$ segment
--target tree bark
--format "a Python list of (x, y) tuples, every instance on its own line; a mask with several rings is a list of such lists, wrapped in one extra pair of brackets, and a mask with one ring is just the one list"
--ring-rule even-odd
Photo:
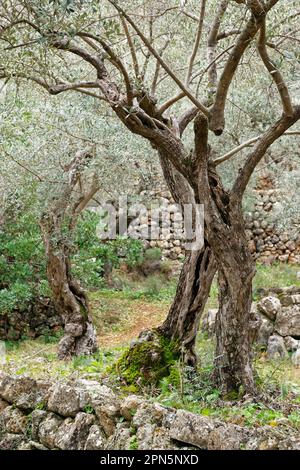
[(44, 231), (44, 240), (46, 248), (47, 264), (47, 276), (48, 280), (56, 307), (61, 313), (64, 324), (64, 335), (58, 346), (58, 355), (59, 359), (68, 359), (73, 356), (93, 354), (97, 349), (97, 342), (96, 333), (91, 319), (87, 297), (84, 291), (77, 281), (73, 278), (71, 273), (68, 249), (63, 243), (59, 249), (51, 240), (51, 233)]
[(195, 368), (197, 364), (198, 360), (195, 348), (196, 338), (200, 321), (210, 290), (212, 281), (216, 272), (216, 265), (214, 257), (208, 245), (204, 246), (202, 250), (197, 250), (188, 252), (181, 271), (174, 300), (164, 323), (159, 327), (159, 331), (165, 336), (177, 342), (185, 364)]
[[(97, 349), (97, 338), (90, 314), (87, 296), (77, 280), (73, 278), (71, 270), (70, 247), (71, 238), (79, 215), (99, 188), (97, 177), (94, 175), (88, 191), (84, 191), (82, 177), (84, 171), (93, 157), (93, 152), (86, 151), (77, 153), (72, 161), (64, 168), (67, 180), (61, 187), (56, 190), (40, 220), (40, 224), (44, 242), (47, 265), (47, 277), (56, 307), (62, 316), (64, 324), (64, 335), (58, 346), (58, 358), (67, 360), (73, 356), (93, 354)], [(73, 191), (78, 183), (79, 191)]]
[[(200, 250), (188, 251), (183, 265), (181, 271), (174, 299), (165, 321), (157, 330), (168, 338), (174, 340), (177, 344), (182, 356), (184, 363), (189, 366), (196, 367), (198, 360), (195, 348), (195, 343), (201, 317), (209, 295), (212, 282), (216, 272), (216, 265), (214, 256), (206, 239), (204, 245)], [(160, 153), (160, 160), (166, 182), (175, 202), (181, 205), (195, 203), (194, 191), (186, 180), (173, 166), (168, 158), (162, 153)]]
[(252, 367), (251, 338), (251, 320), (252, 282), (255, 272), (255, 264), (249, 250), (243, 217), (241, 199), (234, 193), (225, 190), (213, 163), (210, 159), (210, 149), (207, 143), (208, 129), (208, 123), (205, 117), (199, 113), (194, 122), (195, 138), (195, 157), (194, 162), (198, 172), (195, 181), (199, 188), (199, 198), (203, 201), (205, 210), (205, 233), (218, 265), (219, 277), (219, 311), (217, 317), (216, 331), (215, 380), (222, 389), (223, 393), (238, 393), (242, 391), (254, 395), (255, 389)]
[[(255, 390), (252, 367), (252, 354), (251, 349), (253, 332), (252, 327), (251, 309), (252, 299), (252, 281), (254, 276), (255, 270), (254, 262), (246, 244), (241, 248), (242, 256), (236, 250), (236, 242), (226, 246), (226, 248), (232, 259), (231, 265), (222, 264), (221, 270), (219, 267), (219, 310), (216, 319), (216, 339), (215, 368), (214, 375), (217, 385), (220, 386), (224, 394), (235, 394), (244, 392), (253, 394)], [(240, 243), (246, 242), (243, 237), (243, 233), (237, 235)]]

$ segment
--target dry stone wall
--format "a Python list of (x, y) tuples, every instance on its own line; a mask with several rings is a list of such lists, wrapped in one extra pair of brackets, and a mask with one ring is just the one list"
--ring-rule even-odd
[[(279, 229), (271, 220), (272, 211), (280, 209), (280, 193), (274, 189), (262, 189), (254, 191), (255, 198), (254, 211), (245, 213), (246, 226), (250, 249), (255, 259), (263, 263), (270, 264), (278, 261), (294, 264), (300, 264), (300, 233), (295, 235), (292, 231)], [(160, 236), (156, 239), (146, 239), (145, 244), (145, 248), (154, 247), (159, 247), (162, 251), (163, 255), (171, 259), (180, 259), (184, 257), (183, 239), (183, 229), (179, 207), (174, 202), (168, 191), (163, 186), (162, 189), (145, 190), (140, 193), (140, 199), (146, 206), (151, 200), (151, 205), (162, 207), (162, 213), (170, 217), (170, 231), (162, 219), (157, 222), (152, 220), (152, 213), (150, 207), (147, 213), (143, 213), (138, 219), (134, 230), (139, 238), (145, 239), (145, 235), (149, 230), (158, 225), (160, 229)], [(180, 231), (182, 236), (178, 238)]]
[(8, 313), (0, 313), (0, 340), (18, 340), (24, 336), (33, 338), (38, 336), (57, 332), (61, 327), (63, 323), (61, 317), (56, 310), (52, 301), (48, 298), (38, 298), (35, 302), (22, 309), (17, 309)]
[[(290, 358), (293, 363), (296, 367), (300, 367), (300, 287), (293, 286), (285, 288), (263, 289), (261, 300), (252, 303), (252, 319), (251, 326), (253, 330), (253, 339), (260, 348), (265, 350), (269, 359)], [(210, 309), (204, 316), (202, 320), (202, 329), (212, 336), (215, 332), (215, 323), (218, 309)]]
[(181, 449), (236, 450), (242, 449), (257, 450), (277, 449), (282, 450), (300, 450), (300, 437), (298, 431), (283, 426), (274, 430), (270, 425), (259, 428), (247, 428), (208, 417), (195, 414), (182, 410), (164, 407), (157, 403), (153, 403), (134, 395), (123, 397), (118, 396), (108, 387), (96, 381), (80, 380), (52, 383), (37, 381), (28, 377), (13, 377), (0, 371), (0, 450), (135, 450)]
[(253, 211), (245, 214), (246, 225), (248, 237), (250, 241), (250, 248), (255, 258), (261, 262), (270, 264), (277, 261), (286, 262), (293, 264), (300, 264), (300, 237), (299, 230), (297, 234), (277, 228), (275, 224), (270, 221), (270, 216), (273, 210), (280, 211), (281, 206), (280, 202), (280, 193), (274, 189), (268, 189), (264, 190), (255, 190), (255, 206)]

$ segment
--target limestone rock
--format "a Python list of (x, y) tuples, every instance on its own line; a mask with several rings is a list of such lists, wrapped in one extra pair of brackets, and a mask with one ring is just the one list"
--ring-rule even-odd
[(83, 450), (90, 431), (90, 427), (94, 424), (95, 419), (93, 415), (85, 413), (79, 412), (76, 416), (75, 421), (70, 418), (65, 419), (63, 423), (59, 428), (56, 434), (55, 439), (55, 447), (62, 450)]
[(275, 329), (280, 335), (285, 336), (293, 336), (300, 337), (300, 305), (294, 305), (290, 307), (283, 307), (281, 311), (279, 312), (277, 316), (275, 325)]
[(65, 417), (75, 417), (82, 407), (88, 404), (88, 396), (85, 390), (78, 389), (70, 384), (59, 383), (54, 385), (51, 389), (49, 398), (48, 403), (48, 409), (53, 412)]
[(244, 444), (246, 440), (246, 431), (240, 427), (231, 425), (225, 425), (215, 428), (209, 435), (207, 446), (207, 450), (240, 450), (242, 444)]
[(38, 433), (39, 442), (49, 449), (52, 449), (56, 447), (55, 442), (58, 431), (63, 422), (62, 418), (61, 418), (53, 413), (47, 413), (46, 417), (39, 426)]
[(281, 305), (280, 301), (277, 297), (269, 296), (260, 300), (257, 305), (259, 311), (265, 315), (268, 318), (273, 321), (275, 320), (278, 314), (281, 310)]
[(300, 349), (300, 340), (297, 340), (290, 336), (288, 336), (284, 338), (284, 340), (287, 351), (291, 352), (295, 352), (299, 347)]
[(100, 428), (100, 427), (94, 424), (90, 428), (88, 436), (85, 445), (84, 450), (101, 450), (105, 449), (106, 440), (105, 439), (103, 433)]
[(210, 433), (215, 429), (215, 425), (213, 421), (209, 418), (204, 416), (196, 415), (186, 411), (182, 410), (178, 410), (174, 421), (171, 427), (170, 432), (170, 437), (175, 440), (196, 446), (203, 449), (207, 449), (209, 437)]
[(268, 358), (271, 359), (283, 358), (287, 356), (288, 355), (284, 342), (283, 338), (277, 335), (271, 335), (268, 342), (267, 353)]
[(114, 405), (104, 404), (106, 405), (96, 406), (95, 408), (95, 412), (99, 421), (100, 424), (106, 436), (108, 437), (114, 433), (116, 425), (120, 416), (119, 411), (119, 407)]
[(37, 381), (26, 376), (20, 377), (12, 377), (0, 371), (0, 397), (8, 402), (13, 404), (21, 409), (27, 410), (36, 408), (39, 404), (47, 402), (48, 392), (50, 384), (41, 381)]
[(201, 449), (220, 449), (224, 450), (229, 449), (240, 449), (242, 444), (245, 445), (249, 436), (249, 431), (239, 426), (231, 424), (225, 424), (218, 420), (195, 414), (182, 410), (177, 410), (176, 417), (172, 424), (170, 431), (170, 437), (174, 440), (193, 445)]
[(26, 440), (23, 435), (17, 434), (7, 434), (2, 438), (0, 438), (0, 449), (3, 450), (18, 450), (22, 445), (26, 444)]
[(31, 414), (31, 437), (34, 441), (38, 440), (39, 427), (43, 420), (45, 420), (47, 417), (47, 412), (44, 410), (34, 410)]
[(12, 406), (7, 406), (0, 416), (0, 428), (4, 428), (8, 433), (19, 434), (25, 434), (28, 424), (28, 417), (19, 409)]
[(170, 427), (170, 422), (175, 418), (175, 414), (174, 410), (166, 408), (161, 405), (157, 403), (152, 404), (147, 402), (140, 405), (137, 411), (133, 417), (132, 421), (132, 425), (137, 428), (141, 427), (147, 424), (154, 424), (160, 427), (163, 426)]
[(136, 434), (138, 449), (141, 450), (167, 450), (179, 448), (171, 441), (169, 430), (164, 427), (159, 427), (154, 424), (147, 424), (138, 429)]
[(131, 434), (130, 430), (127, 423), (118, 423), (114, 434), (109, 437), (105, 446), (105, 450), (126, 450), (130, 449), (130, 445), (132, 437)]
[(144, 400), (140, 397), (135, 395), (131, 395), (127, 397), (126, 397), (122, 403), (121, 404), (120, 410), (121, 414), (127, 421), (131, 421), (138, 408), (145, 400)]

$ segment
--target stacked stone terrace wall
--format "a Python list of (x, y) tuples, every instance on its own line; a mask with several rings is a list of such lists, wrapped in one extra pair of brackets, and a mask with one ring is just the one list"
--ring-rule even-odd
[(163, 406), (157, 403), (152, 403), (139, 396), (117, 396), (112, 389), (98, 382), (81, 379), (67, 382), (51, 382), (38, 381), (26, 376), (16, 377), (8, 375), (0, 371), (0, 450), (132, 450), (136, 449), (149, 450), (189, 449), (228, 450), (248, 449), (253, 450), (300, 450), (300, 439), (298, 431), (282, 425), (275, 429), (270, 426), (251, 428), (225, 422), (205, 416), (194, 414), (187, 411)]
[[(247, 233), (249, 240), (249, 246), (254, 258), (263, 263), (270, 264), (277, 262), (285, 262), (293, 264), (300, 264), (300, 230), (295, 236), (295, 230), (284, 230), (277, 227), (272, 221), (272, 210), (278, 210), (280, 203), (280, 193), (274, 189), (254, 190), (255, 198), (254, 208), (252, 212), (246, 212), (245, 217)], [(170, 194), (165, 188), (161, 190), (143, 191), (140, 195), (141, 199), (145, 201), (151, 201), (151, 204), (158, 205), (163, 208), (164, 213), (170, 214), (171, 224), (170, 231), (166, 230), (164, 223), (160, 219), (159, 224), (161, 231), (160, 237), (154, 240), (149, 238), (145, 243), (146, 248), (151, 247), (159, 247), (165, 257), (172, 259), (179, 259), (184, 256), (183, 237), (180, 240), (176, 235), (181, 226), (181, 217), (179, 207), (175, 204)], [(151, 218), (151, 211), (149, 208), (148, 213), (143, 213), (139, 218), (138, 222), (137, 233), (146, 233), (153, 225)]]

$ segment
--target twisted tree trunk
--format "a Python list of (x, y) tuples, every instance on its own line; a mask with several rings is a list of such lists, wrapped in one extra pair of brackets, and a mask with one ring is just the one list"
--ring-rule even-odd
[(163, 335), (177, 342), (183, 357), (184, 364), (194, 367), (197, 365), (197, 355), (195, 349), (195, 343), (201, 317), (209, 294), (212, 281), (216, 272), (216, 263), (209, 246), (204, 246), (202, 250), (197, 250), (188, 252), (181, 271), (174, 300), (165, 321), (158, 329)]
[(46, 229), (45, 218), (42, 223), (47, 262), (47, 276), (55, 304), (63, 319), (64, 327), (64, 335), (58, 346), (58, 357), (61, 359), (67, 359), (73, 356), (93, 354), (97, 349), (97, 342), (96, 333), (91, 319), (87, 297), (85, 292), (78, 282), (72, 277), (70, 266), (70, 256), (68, 247), (62, 242), (61, 244), (51, 240), (53, 233)]
[[(217, 385), (221, 387), (224, 394), (235, 394), (245, 392), (253, 394), (255, 390), (252, 367), (252, 355), (251, 350), (253, 331), (251, 314), (252, 292), (252, 283), (255, 272), (255, 267), (253, 259), (247, 245), (244, 232), (235, 232), (236, 239), (225, 247), (232, 261), (229, 265), (224, 263), (219, 271), (219, 310), (216, 319), (216, 337), (215, 370), (214, 374)], [(236, 251), (239, 246), (240, 250)]]
[[(79, 152), (65, 169), (67, 180), (62, 186), (56, 190), (41, 218), (40, 223), (45, 249), (47, 264), (47, 277), (56, 307), (62, 316), (64, 324), (64, 335), (58, 346), (58, 355), (60, 359), (68, 359), (73, 356), (93, 354), (97, 349), (97, 338), (90, 314), (87, 297), (79, 282), (72, 277), (70, 257), (70, 240), (79, 215), (99, 188), (97, 179), (94, 175), (88, 191), (84, 191), (81, 177), (92, 156), (90, 152)], [(73, 191), (78, 182), (80, 191)]]
[(195, 164), (197, 168), (197, 178), (194, 183), (199, 185), (199, 192), (205, 207), (205, 232), (218, 266), (220, 291), (219, 296), (219, 311), (217, 317), (216, 333), (215, 378), (217, 385), (221, 386), (224, 393), (237, 393), (241, 391), (254, 395), (255, 389), (252, 367), (251, 340), (251, 320), (252, 282), (255, 272), (255, 264), (249, 250), (242, 210), (241, 198), (237, 197), (235, 193), (226, 191), (222, 184), (213, 162), (210, 158), (210, 149), (207, 143), (208, 129), (208, 121), (200, 112), (194, 122), (195, 138)]
[[(216, 272), (216, 262), (207, 240), (204, 240), (204, 246), (200, 249), (186, 252), (186, 257), (182, 267), (174, 299), (165, 321), (157, 330), (165, 336), (174, 341), (178, 346), (183, 358), (184, 363), (195, 368), (197, 364), (197, 355), (195, 349), (195, 343), (201, 317), (203, 313), (210, 291), (212, 282)], [(193, 190), (187, 181), (172, 165), (166, 155), (161, 152), (160, 157), (161, 164), (166, 182), (175, 202), (183, 206), (183, 204), (195, 204), (195, 196)]]

